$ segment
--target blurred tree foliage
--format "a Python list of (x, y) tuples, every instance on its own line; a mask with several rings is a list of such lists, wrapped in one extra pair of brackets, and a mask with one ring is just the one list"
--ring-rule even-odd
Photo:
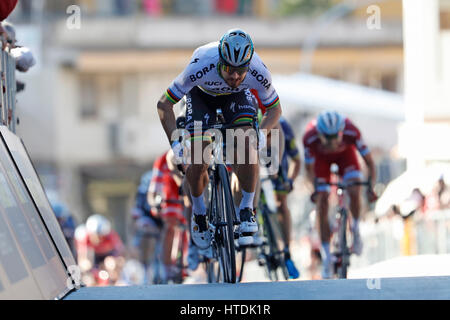
[(331, 0), (279, 0), (278, 8), (279, 14), (283, 16), (294, 15), (298, 15), (313, 16), (323, 12), (324, 11), (333, 6), (335, 1)]

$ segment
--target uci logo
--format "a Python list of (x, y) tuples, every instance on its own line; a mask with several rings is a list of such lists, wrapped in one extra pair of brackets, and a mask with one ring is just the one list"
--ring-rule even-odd
[(207, 81), (203, 84), (210, 86), (220, 86), (222, 83), (223, 82), (217, 81)]

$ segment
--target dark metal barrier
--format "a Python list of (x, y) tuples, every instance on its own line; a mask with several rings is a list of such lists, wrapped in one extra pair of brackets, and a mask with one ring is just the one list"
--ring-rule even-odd
[(4, 50), (0, 50), (1, 55), (0, 60), (0, 102), (1, 106), (0, 115), (1, 124), (7, 126), (11, 131), (15, 133), (17, 120), (16, 115), (16, 76), (15, 78), (16, 63), (14, 58), (9, 52), (9, 47)]

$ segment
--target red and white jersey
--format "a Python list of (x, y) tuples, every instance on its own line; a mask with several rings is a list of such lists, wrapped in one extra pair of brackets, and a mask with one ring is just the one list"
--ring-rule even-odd
[(159, 194), (164, 202), (161, 205), (161, 212), (156, 212), (152, 207), (152, 214), (155, 216), (161, 215), (163, 217), (168, 217), (173, 216), (179, 218), (179, 220), (184, 221), (183, 210), (181, 203), (171, 203), (170, 200), (179, 201), (181, 200), (179, 191), (180, 189), (174, 178), (169, 168), (167, 161), (167, 152), (166, 152), (154, 162), (152, 178), (149, 187), (149, 192)]
[(167, 162), (167, 151), (163, 155), (157, 158), (153, 165), (152, 179), (149, 185), (149, 192), (158, 194), (162, 194), (163, 188), (164, 188), (165, 180), (170, 175), (170, 171)]
[(75, 242), (77, 251), (85, 251), (89, 249), (94, 251), (96, 255), (114, 255), (120, 253), (123, 249), (124, 245), (120, 237), (117, 232), (113, 230), (107, 235), (101, 237), (99, 243), (93, 243), (90, 238), (84, 224), (78, 227), (75, 233)]
[(316, 157), (337, 156), (344, 153), (350, 148), (356, 148), (362, 156), (367, 155), (370, 151), (368, 147), (365, 143), (358, 128), (346, 117), (342, 141), (336, 150), (329, 150), (324, 147), (320, 140), (318, 131), (316, 126), (317, 124), (316, 118), (308, 123), (303, 139), (304, 151), (304, 159), (306, 164), (310, 164), (315, 162)]

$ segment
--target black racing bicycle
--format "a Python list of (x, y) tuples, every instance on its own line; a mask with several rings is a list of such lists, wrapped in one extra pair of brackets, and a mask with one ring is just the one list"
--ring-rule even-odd
[(316, 183), (315, 188), (321, 185), (335, 186), (338, 199), (338, 204), (335, 215), (336, 221), (336, 225), (335, 230), (332, 230), (332, 240), (331, 238), (332, 248), (331, 253), (334, 257), (334, 266), (333, 264), (334, 275), (338, 278), (343, 279), (347, 278), (348, 269), (350, 265), (350, 258), (352, 253), (353, 237), (350, 224), (349, 211), (347, 207), (347, 203), (346, 190), (353, 186), (366, 186), (371, 189), (370, 179), (367, 181), (352, 181), (345, 183), (341, 181), (328, 183)]
[[(248, 126), (248, 123), (238, 124), (225, 124), (224, 116), (221, 109), (217, 107), (215, 121), (213, 125), (207, 127), (203, 126), (201, 130), (213, 132), (211, 136), (213, 141), (212, 156), (213, 161), (209, 165), (208, 170), (209, 180), (206, 195), (208, 206), (207, 214), (213, 235), (211, 239), (212, 257), (204, 259), (205, 266), (208, 277), (208, 283), (219, 282), (236, 283), (236, 258), (235, 241), (239, 236), (238, 228), (240, 222), (236, 214), (231, 189), (230, 180), (230, 176), (225, 163), (226, 151), (224, 147), (224, 140), (223, 138), (226, 134), (225, 129), (234, 129), (239, 127)], [(257, 122), (255, 117), (253, 123)], [(220, 159), (223, 161), (216, 161)]]
[[(247, 247), (247, 246), (240, 247), (240, 251), (242, 252), (242, 259), (239, 280), (241, 282), (246, 258), (246, 251), (253, 247), (257, 252), (258, 265), (264, 268), (267, 278), (272, 281), (287, 280), (289, 279), (289, 273), (286, 266), (284, 253), (282, 249), (282, 231), (277, 218), (277, 213), (270, 209), (269, 205), (268, 205), (264, 188), (261, 188), (258, 209), (257, 220), (260, 228), (262, 229), (263, 241), (261, 245)], [(261, 179), (261, 183), (271, 180), (268, 178)]]

